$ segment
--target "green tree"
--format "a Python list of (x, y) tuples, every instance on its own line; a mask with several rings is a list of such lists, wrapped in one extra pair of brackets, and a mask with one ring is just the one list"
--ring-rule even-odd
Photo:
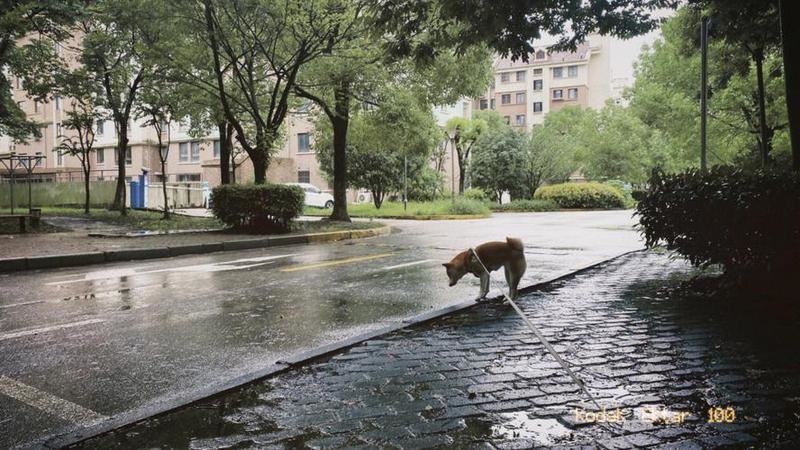
[[(663, 25), (661, 39), (641, 55), (636, 68), (636, 81), (632, 89), (626, 94), (630, 100), (630, 107), (637, 117), (653, 130), (659, 130), (663, 153), (671, 155), (671, 161), (666, 161), (665, 168), (678, 169), (698, 165), (700, 141), (698, 72), (700, 67), (700, 56), (692, 34), (697, 27), (697, 12), (685, 7)], [(708, 147), (711, 161), (726, 164), (758, 155), (760, 128), (758, 97), (755, 70), (746, 53), (720, 40), (711, 40), (709, 54), (709, 82), (712, 94), (709, 103)], [(767, 73), (766, 82), (766, 127), (776, 146), (776, 154), (789, 154), (785, 132), (787, 120), (778, 58), (771, 57), (766, 60)]]
[[(26, 53), (36, 53), (43, 43), (51, 47), (54, 43), (66, 40), (69, 36), (69, 27), (82, 11), (82, 2), (70, 0), (1, 0), (0, 5), (0, 135), (6, 135), (18, 142), (24, 142), (30, 137), (41, 137), (40, 125), (29, 120), (14, 99), (12, 93), (13, 86), (9, 77), (16, 76), (23, 76), (56, 61), (54, 52), (46, 52), (47, 59), (26, 57)], [(29, 37), (28, 43), (20, 44), (20, 39)], [(42, 93), (34, 96), (41, 100)]]
[(500, 129), (484, 134), (475, 145), (472, 162), (470, 166), (470, 175), (473, 185), (487, 192), (492, 192), (496, 201), (500, 203), (502, 199), (502, 193), (506, 191), (510, 193), (512, 200), (525, 197), (527, 190), (525, 178), (527, 139), (524, 133), (517, 132), (510, 127), (505, 127)]
[[(577, 168), (573, 153), (562, 145), (564, 136), (559, 129), (554, 126), (544, 126), (535, 128), (528, 141), (525, 168), (526, 197), (530, 198), (541, 184), (545, 182), (565, 182)], [(546, 125), (550, 115), (545, 118)]]
[(449, 119), (446, 125), (446, 129), (448, 133), (452, 138), (452, 144), (455, 148), (458, 162), (459, 178), (459, 183), (458, 190), (459, 194), (463, 194), (465, 187), (465, 180), (470, 160), (470, 154), (475, 143), (479, 140), (482, 135), (488, 131), (488, 125), (486, 121), (479, 118), (472, 119), (457, 117)]
[(207, 43), (211, 58), (217, 94), (227, 121), (234, 128), (239, 145), (246, 151), (253, 164), (256, 183), (265, 183), (268, 165), (279, 141), (280, 129), (290, 108), (290, 94), (294, 91), (301, 68), (321, 55), (331, 51), (336, 42), (335, 36), (348, 26), (352, 16), (342, 0), (293, 0), (282, 2), (263, 0), (204, 0), (200, 2), (185, 0), (178, 3), (181, 8), (192, 13), (192, 17), (187, 23), (186, 30)]
[[(360, 111), (351, 118), (347, 151), (348, 159), (348, 179), (351, 187), (367, 189), (371, 192), (375, 206), (379, 208), (388, 194), (401, 190), (403, 185), (404, 161), (408, 159), (408, 178), (415, 179), (428, 166), (430, 153), (441, 135), (428, 105), (420, 101), (418, 97), (407, 89), (389, 88), (376, 99), (377, 106), (373, 109)], [(314, 146), (322, 169), (329, 177), (333, 175), (333, 161), (332, 130), (328, 120), (317, 120)]]
[(67, 132), (61, 139), (60, 144), (55, 148), (56, 152), (73, 156), (79, 160), (83, 173), (85, 194), (84, 205), (84, 214), (90, 214), (90, 188), (91, 156), (95, 150), (95, 124), (106, 117), (98, 107), (102, 97), (102, 92), (98, 92), (98, 87), (90, 81), (84, 70), (80, 69), (61, 77), (62, 83), (62, 92), (69, 92), (69, 107), (65, 111), (66, 118), (62, 122), (63, 127)]

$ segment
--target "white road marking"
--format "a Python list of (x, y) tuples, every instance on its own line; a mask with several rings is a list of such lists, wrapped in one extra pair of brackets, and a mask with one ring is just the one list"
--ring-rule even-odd
[(10, 308), (15, 307), (28, 305), (35, 304), (43, 303), (46, 301), (44, 300), (35, 300), (37, 301), (32, 301), (17, 303), (5, 305), (0, 305), (0, 309)]
[[(267, 264), (272, 260), (295, 256), (295, 254), (280, 255), (251, 258), (246, 258), (222, 262), (202, 264), (153, 270), (137, 271), (132, 268), (125, 268), (93, 271), (85, 274), (83, 278), (65, 281), (54, 281), (46, 283), (48, 285), (64, 285), (89, 281), (94, 281), (127, 277), (156, 273), (171, 272), (210, 272), (240, 270)], [(232, 265), (239, 263), (244, 263), (251, 262), (255, 264), (239, 265)]]
[(0, 376), (0, 393), (67, 421), (85, 426), (92, 425), (106, 419), (108, 417), (74, 403), (4, 376)]
[(57, 330), (92, 324), (105, 322), (105, 319), (89, 319), (86, 320), (45, 327), (0, 334), (0, 341), (47, 332)]
[(435, 261), (431, 259), (427, 259), (423, 260), (420, 260), (401, 264), (390, 266), (388, 266), (381, 269), (383, 270), (391, 270), (399, 268), (408, 267), (416, 265), (422, 264), (433, 261)]

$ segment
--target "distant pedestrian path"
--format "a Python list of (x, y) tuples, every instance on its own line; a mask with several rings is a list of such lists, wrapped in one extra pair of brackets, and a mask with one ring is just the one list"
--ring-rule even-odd
[[(488, 443), (501, 448), (520, 448), (583, 445), (606, 448), (662, 445), (666, 448), (707, 448), (730, 445), (755, 445), (780, 449), (800, 439), (796, 418), (800, 385), (800, 355), (796, 350), (797, 324), (763, 324), (702, 300), (682, 298), (674, 288), (696, 273), (689, 265), (652, 252), (633, 254), (520, 298), (520, 305), (582, 378), (607, 412), (600, 416), (509, 307), (490, 303), (431, 323), (400, 331), (206, 402), (85, 443), (86, 448), (116, 444), (128, 447), (169, 446), (201, 448), (231, 447), (308, 446), (315, 448), (394, 445), (411, 448), (449, 446), (466, 449)], [(625, 417), (615, 428), (601, 427), (596, 419), (616, 420)]]

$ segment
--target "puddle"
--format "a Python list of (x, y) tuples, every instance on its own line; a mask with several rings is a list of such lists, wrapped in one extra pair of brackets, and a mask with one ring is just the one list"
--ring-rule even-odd
[(538, 445), (553, 445), (571, 436), (572, 431), (564, 426), (554, 419), (530, 419), (527, 412), (516, 412), (512, 413), (504, 413), (499, 415), (505, 422), (501, 424), (492, 426), (492, 437), (502, 439), (534, 439)]

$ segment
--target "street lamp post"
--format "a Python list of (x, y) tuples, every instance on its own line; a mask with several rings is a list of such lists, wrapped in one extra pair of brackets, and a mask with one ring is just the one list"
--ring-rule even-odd
[(455, 158), (454, 154), (455, 146), (455, 131), (451, 129), (447, 134), (451, 149), (451, 202), (455, 202)]

